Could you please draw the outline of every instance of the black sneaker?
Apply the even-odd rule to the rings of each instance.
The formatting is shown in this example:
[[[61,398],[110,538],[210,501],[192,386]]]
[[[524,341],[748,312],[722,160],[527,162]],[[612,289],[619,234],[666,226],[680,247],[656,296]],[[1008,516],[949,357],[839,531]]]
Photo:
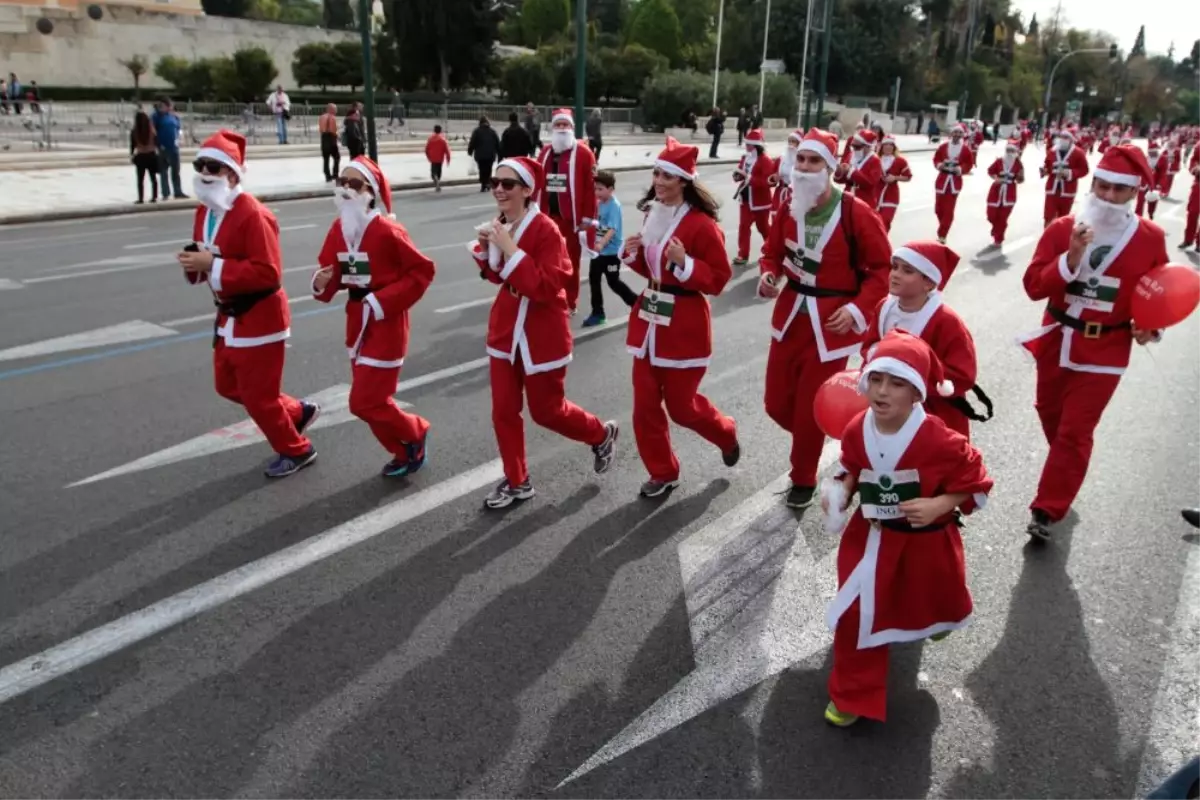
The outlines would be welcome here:
[[[803,509],[809,507],[814,503],[815,495],[815,487],[793,485],[788,491],[785,503],[787,507],[795,509]]]
[[[604,474],[609,470],[615,457],[615,448],[619,433],[618,423],[613,419],[604,423],[606,434],[605,440],[601,444],[593,446],[594,460],[594,470],[596,474]]]
[[[1031,520],[1027,526],[1026,532],[1030,537],[1039,542],[1048,542],[1052,539],[1052,534],[1050,529],[1051,521],[1048,515],[1044,512],[1035,508],[1032,512]]]
[[[518,500],[523,501],[533,497],[536,493],[529,480],[517,486],[512,486],[507,478],[485,497],[485,507],[495,510],[506,508]]]
[[[730,467],[734,467],[740,459],[741,452],[740,449],[740,443],[736,436],[736,422],[735,424],[735,443],[731,450],[722,453],[722,459],[725,466]]]
[[[1181,515],[1186,521],[1194,527],[1200,527],[1200,508],[1190,508],[1181,510]]]
[[[652,480],[644,482],[639,491],[640,496],[651,499],[661,497],[671,491],[679,485],[679,480],[664,481]]]
[[[306,429],[319,417],[321,410],[319,404],[306,401],[300,401],[302,412],[299,422],[294,425],[298,433],[303,434]]]

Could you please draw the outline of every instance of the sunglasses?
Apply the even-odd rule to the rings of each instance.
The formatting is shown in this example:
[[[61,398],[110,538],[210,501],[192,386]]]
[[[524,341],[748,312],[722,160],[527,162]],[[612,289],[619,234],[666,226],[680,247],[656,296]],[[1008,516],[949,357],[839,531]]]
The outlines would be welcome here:
[[[493,177],[490,181],[491,188],[494,190],[502,186],[505,191],[511,192],[515,190],[519,187],[525,186],[521,181],[509,178],[499,178]]]
[[[194,161],[192,166],[197,174],[219,175],[221,171],[225,166],[222,162],[212,159],[201,158]]]
[[[348,178],[339,176],[335,182],[337,187],[342,188],[346,188],[356,193],[360,193],[368,184],[362,179],[354,177]]]

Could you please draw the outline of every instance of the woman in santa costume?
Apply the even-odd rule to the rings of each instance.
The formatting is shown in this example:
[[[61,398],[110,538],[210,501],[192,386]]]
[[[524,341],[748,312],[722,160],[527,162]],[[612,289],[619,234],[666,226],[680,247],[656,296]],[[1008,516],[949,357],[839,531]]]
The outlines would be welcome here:
[[[895,138],[889,135],[881,140],[879,157],[883,175],[882,189],[877,206],[877,211],[883,222],[886,231],[890,231],[900,200],[900,190],[899,183],[905,183],[912,180],[912,172],[907,160],[899,154]]]
[[[576,139],[573,112],[569,109],[558,109],[553,113],[550,143],[543,147],[537,159],[545,177],[545,185],[536,187],[533,201],[557,225],[565,241],[573,272],[565,285],[567,302],[571,315],[576,312],[580,287],[582,250],[594,250],[596,228],[598,224],[594,177],[596,168],[596,160],[586,141]]]
[[[358,156],[339,174],[334,196],[339,215],[331,226],[318,257],[318,269],[311,280],[315,299],[328,304],[342,288],[347,290],[345,343],[351,360],[352,378],[348,410],[367,424],[381,445],[393,456],[381,471],[385,477],[402,477],[416,472],[425,464],[429,421],[401,409],[393,398],[407,350],[409,334],[409,311],[424,294],[434,277],[435,263],[415,247],[403,226],[393,220],[391,186],[377,164],[366,156]]]
[[[592,446],[596,474],[608,472],[614,458],[618,429],[616,421],[605,422],[565,399],[566,369],[572,358],[572,339],[565,288],[571,277],[571,264],[559,227],[530,200],[545,178],[539,162],[523,157],[501,161],[491,182],[499,213],[497,219],[478,228],[478,241],[472,244],[472,255],[483,278],[501,286],[489,316],[487,338],[492,398],[492,419],[506,478],[484,499],[487,508],[499,509],[534,496],[526,459],[522,405],[526,401],[532,421],[565,437]]]
[[[639,453],[650,476],[639,492],[646,498],[661,497],[679,484],[680,464],[671,447],[668,418],[706,439],[720,450],[725,466],[735,466],[741,454],[734,420],[720,412],[698,389],[710,363],[712,351],[711,312],[705,295],[718,296],[732,275],[722,230],[717,219],[716,202],[695,175],[699,149],[670,139],[654,163],[653,185],[644,203],[648,211],[640,233],[626,239],[622,261],[649,281],[630,318],[626,345],[633,357],[633,424]]]
[[[1195,251],[1200,252],[1200,145],[1192,151],[1189,163],[1189,170],[1193,178],[1186,210],[1186,218],[1184,230],[1184,238],[1180,245],[1181,249],[1194,245]]]
[[[955,208],[963,186],[963,176],[969,174],[974,165],[974,155],[964,141],[966,130],[961,124],[951,129],[950,140],[941,144],[935,153],[933,163],[938,172],[935,182],[935,212],[938,222],[937,237],[939,242],[944,244],[954,220]]]
[[[1164,155],[1158,143],[1152,140],[1147,143],[1148,162],[1153,176],[1152,183],[1140,186],[1136,203],[1135,212],[1138,216],[1142,216],[1145,211],[1149,219],[1153,220],[1158,203],[1166,186],[1168,177],[1168,159]]]
[[[1157,332],[1134,329],[1131,319],[1131,300],[1140,277],[1167,262],[1165,234],[1157,225],[1134,214],[1131,206],[1139,186],[1153,179],[1144,153],[1132,144],[1108,147],[1095,172],[1091,189],[1079,214],[1056,219],[1043,233],[1023,280],[1029,299],[1046,303],[1042,327],[1022,337],[1023,346],[1035,357],[1037,366],[1036,407],[1049,448],[1031,511],[1027,534],[1042,541],[1051,538],[1050,525],[1066,516],[1084,481],[1091,455],[1094,431],[1128,364],[1134,340],[1143,345],[1159,337]]]
[[[771,214],[778,213],[781,206],[785,204],[785,195],[790,183],[791,175],[796,156],[796,150],[803,137],[803,131],[796,130],[789,133],[784,153],[776,161],[777,168],[775,173],[772,177],[773,192]]]
[[[1017,199],[1017,186],[1024,182],[1024,169],[1019,157],[1019,143],[1009,139],[1003,156],[995,160],[987,171],[993,182],[987,197],[987,217],[990,224],[993,241],[990,248],[997,249],[1002,246],[1010,217]]]
[[[1063,129],[1055,134],[1053,146],[1048,147],[1044,164],[1040,169],[1040,175],[1046,179],[1045,188],[1044,223],[1047,227],[1056,219],[1069,215],[1077,192],[1078,181],[1089,173],[1089,167],[1085,153],[1074,144],[1075,136],[1069,129]]]
[[[1181,170],[1183,158],[1183,144],[1177,132],[1168,139],[1165,151],[1167,162],[1166,178],[1160,190],[1162,197],[1169,197],[1176,176]]]
[[[243,135],[221,129],[206,140],[195,158],[194,194],[200,202],[194,215],[193,242],[176,256],[190,284],[207,283],[217,307],[213,344],[215,388],[219,395],[243,406],[278,455],[264,470],[268,478],[283,478],[313,463],[317,451],[303,433],[320,413],[317,404],[299,401],[281,392],[286,340],[290,335],[290,311],[283,285],[278,223],[272,213],[243,188],[246,143]]]
[[[790,456],[792,486],[785,501],[789,507],[804,508],[813,503],[818,462],[826,438],[814,418],[813,403],[817,391],[827,378],[845,369],[849,356],[858,355],[870,312],[886,294],[892,252],[881,219],[864,201],[837,188],[831,180],[836,167],[836,135],[813,128],[807,133],[798,150],[789,209],[777,215],[760,260],[759,298],[776,300],[771,322],[772,336],[766,369],[764,401],[768,416],[792,436]]]
[[[821,495],[829,532],[843,528],[837,558],[839,588],[826,616],[834,635],[832,667],[828,683],[830,701],[823,715],[828,723],[843,728],[863,718],[886,721],[889,645],[930,639],[937,641],[968,624],[974,606],[966,581],[965,557],[958,516],[983,508],[993,484],[977,449],[920,405],[942,380],[942,365],[925,341],[897,329],[883,337],[863,368],[858,390],[869,399],[869,408],[851,420],[843,436],[839,468],[834,478],[826,481]],[[844,515],[854,494],[860,503],[847,525]]]
[[[772,198],[771,194],[774,163],[765,153],[765,142],[761,128],[747,132],[744,142],[745,151],[732,177],[737,184],[734,196],[739,206],[739,219],[737,255],[732,264],[740,266],[748,262],[750,252],[752,227],[756,228],[765,241],[769,231]]]
[[[839,165],[834,176],[834,180],[846,186],[848,190],[874,210],[878,205],[884,183],[884,172],[881,160],[874,150],[878,139],[873,131],[864,129],[857,132],[851,140],[852,154],[849,161]]]

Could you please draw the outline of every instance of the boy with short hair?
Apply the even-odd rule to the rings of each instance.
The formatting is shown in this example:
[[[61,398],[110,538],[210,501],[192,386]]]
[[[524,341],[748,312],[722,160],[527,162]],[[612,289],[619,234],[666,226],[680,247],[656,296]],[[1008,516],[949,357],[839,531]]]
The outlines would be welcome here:
[[[431,178],[434,184],[436,193],[441,191],[441,184],[443,164],[448,164],[450,160],[450,147],[443,133],[442,125],[435,125],[433,133],[426,142],[425,153],[431,165]]]
[[[595,189],[598,206],[598,225],[596,244],[597,255],[591,256],[589,276],[592,311],[583,323],[583,327],[592,327],[606,322],[603,300],[602,277],[610,287],[631,309],[639,297],[620,278],[621,263],[619,256],[623,243],[622,207],[615,195],[615,174],[604,169],[595,175]]]

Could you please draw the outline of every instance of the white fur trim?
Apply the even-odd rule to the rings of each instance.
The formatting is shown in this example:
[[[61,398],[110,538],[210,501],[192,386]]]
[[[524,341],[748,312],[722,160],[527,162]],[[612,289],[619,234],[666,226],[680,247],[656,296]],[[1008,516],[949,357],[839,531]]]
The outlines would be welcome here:
[[[676,279],[681,283],[686,283],[692,275],[694,270],[694,262],[691,255],[685,256],[683,265],[674,271]]]
[[[655,168],[685,180],[694,181],[699,177],[695,173],[690,174],[671,162],[661,159],[657,159],[654,163]]]
[[[1069,283],[1077,279],[1082,268],[1082,262],[1079,268],[1072,272],[1069,267],[1067,260],[1067,253],[1062,253],[1057,261],[1058,272],[1064,281]]]
[[[574,119],[573,114],[567,113],[557,113],[552,116],[551,122],[552,126],[555,122],[562,121],[566,121],[574,125]]]
[[[953,382],[947,380],[943,380],[936,385],[936,390],[939,396],[944,397],[949,397],[953,396],[955,389]]]
[[[853,303],[848,303],[843,307],[848,310],[853,318],[854,322],[853,328],[855,333],[862,334],[867,330],[868,324],[861,310]]]
[[[522,250],[517,250],[506,262],[500,272],[499,275],[502,280],[507,280],[525,257],[525,252]]]
[[[374,293],[369,293],[364,298],[365,303],[369,305],[373,313],[374,317],[377,321],[381,321],[385,318],[382,306]]]
[[[858,387],[860,394],[866,394],[869,374],[876,372],[885,373],[902,379],[913,385],[919,392],[922,403],[927,399],[927,393],[924,378],[910,365],[898,359],[886,356],[875,359],[864,365],[859,381]]]
[[[359,355],[354,358],[354,364],[379,368],[398,368],[402,367],[405,359],[403,358],[388,361],[376,359]]]
[[[223,270],[224,258],[214,258],[211,267],[208,280],[212,290],[218,292],[222,291],[222,282],[221,278]]]
[[[235,160],[222,150],[215,148],[202,147],[196,154],[196,160],[207,159],[218,161],[233,170],[240,178],[245,176],[245,166],[238,164]]]
[[[838,164],[838,159],[821,143],[814,140],[803,140],[797,148],[797,151],[802,151],[815,153],[821,156],[831,170],[836,168]]]
[[[1160,201],[1161,197],[1158,191],[1151,190],[1147,192],[1145,198],[1148,203],[1156,203]]]
[[[872,144],[861,136],[861,132],[857,132],[852,138],[852,142],[870,147]]]
[[[940,270],[927,258],[916,251],[906,246],[902,246],[893,250],[893,259],[900,259],[934,282],[935,286],[940,286],[942,278]]]
[[[1093,173],[1093,178],[1099,178],[1108,182],[1120,185],[1136,187],[1140,185],[1141,181],[1140,176],[1130,174],[1115,172],[1105,169],[1097,168]]]
[[[532,175],[522,164],[512,159],[504,159],[497,165],[497,169],[501,167],[507,167],[513,170],[527,187],[533,189],[537,188]]]
[[[372,189],[375,198],[382,204],[380,196],[380,188],[375,178],[372,174],[370,170],[360,163],[352,160],[346,166],[360,173],[364,178]]]

